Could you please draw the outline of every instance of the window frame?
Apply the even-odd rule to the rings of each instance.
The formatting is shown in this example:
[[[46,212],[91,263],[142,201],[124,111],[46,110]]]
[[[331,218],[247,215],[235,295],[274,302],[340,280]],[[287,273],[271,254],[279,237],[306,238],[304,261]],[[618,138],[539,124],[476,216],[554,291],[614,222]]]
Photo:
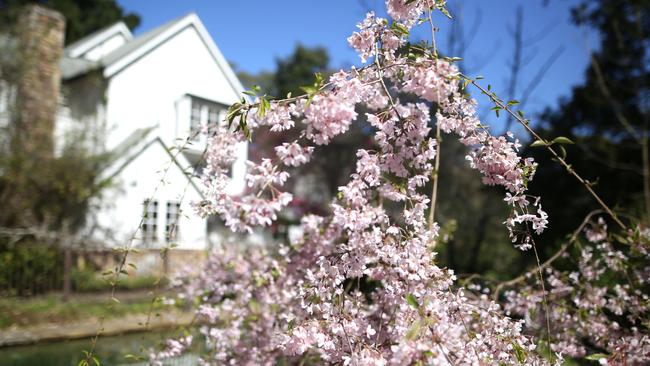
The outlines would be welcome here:
[[[143,210],[144,214],[143,221],[141,226],[142,234],[142,239],[143,243],[148,244],[152,244],[158,242],[158,216],[159,204],[158,200],[143,200]]]
[[[180,222],[181,205],[179,201],[166,201],[166,210],[165,233],[167,243],[171,243],[177,240],[179,236]],[[172,221],[172,212],[174,216]]]
[[[228,106],[218,102],[193,95],[189,94],[188,95],[190,102],[189,131],[192,142],[201,140],[201,134],[197,133],[205,124],[208,128],[208,133],[212,134],[216,132],[219,125],[225,117],[225,113],[228,107]]]

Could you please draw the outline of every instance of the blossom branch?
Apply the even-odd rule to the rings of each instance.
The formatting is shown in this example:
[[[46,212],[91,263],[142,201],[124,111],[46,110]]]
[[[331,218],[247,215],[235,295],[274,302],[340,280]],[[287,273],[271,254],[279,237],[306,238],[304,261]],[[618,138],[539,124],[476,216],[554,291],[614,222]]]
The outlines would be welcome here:
[[[518,121],[535,139],[535,140],[544,142],[544,146],[553,156],[567,171],[571,175],[578,180],[603,209],[622,229],[626,229],[626,226],[613,211],[592,188],[590,183],[579,175],[553,147],[549,144],[534,130],[530,126],[529,122],[518,114],[513,112],[511,108],[504,103],[491,92],[484,88],[473,79],[461,73],[460,76],[469,82],[477,88],[484,94],[488,96],[495,105],[504,110]]]
[[[550,266],[568,250],[576,241],[586,226],[594,216],[603,212],[603,210],[597,209],[599,210],[594,210],[589,213],[578,227],[572,234],[568,241],[563,244],[559,250],[548,259],[541,264],[538,264],[538,268],[527,272],[517,277],[507,281],[499,283],[494,290],[493,297],[495,301],[498,300],[499,295],[504,288],[507,288],[523,282],[531,276],[537,270],[541,271]]]

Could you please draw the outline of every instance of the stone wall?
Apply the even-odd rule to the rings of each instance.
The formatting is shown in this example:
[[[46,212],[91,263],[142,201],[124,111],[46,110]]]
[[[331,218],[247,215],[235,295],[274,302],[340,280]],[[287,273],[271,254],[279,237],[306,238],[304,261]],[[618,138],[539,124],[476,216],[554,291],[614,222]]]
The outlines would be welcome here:
[[[20,144],[22,150],[31,158],[47,158],[53,154],[53,130],[58,106],[60,86],[60,62],[63,52],[65,32],[65,19],[60,13],[37,5],[33,5],[25,8],[18,20],[16,28],[18,67],[19,76],[16,81],[16,132],[14,143]]]
[[[127,263],[133,263],[137,268],[135,269],[128,265],[125,269],[129,272],[128,276],[160,276],[166,273],[167,277],[172,278],[181,274],[197,275],[202,269],[207,258],[206,252],[202,250],[187,250],[171,249],[167,254],[167,263],[164,263],[160,250],[154,249],[148,250],[139,250],[136,252],[130,252],[127,259]],[[114,270],[123,257],[123,253],[108,250],[92,252],[88,251],[81,253],[78,257],[77,268],[81,269],[94,267],[98,273],[110,270]]]

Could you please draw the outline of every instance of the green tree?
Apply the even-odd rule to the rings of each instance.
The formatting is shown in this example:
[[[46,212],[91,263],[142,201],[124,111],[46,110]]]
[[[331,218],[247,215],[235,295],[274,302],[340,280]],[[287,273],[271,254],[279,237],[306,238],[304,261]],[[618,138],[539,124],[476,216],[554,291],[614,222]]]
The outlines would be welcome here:
[[[276,61],[276,71],[274,75],[274,88],[273,93],[278,97],[284,97],[290,92],[294,94],[302,92],[299,87],[313,84],[315,72],[327,72],[329,64],[329,56],[327,50],[321,47],[308,48],[298,44],[294,50],[293,54],[285,59],[280,59]]]
[[[25,5],[37,3],[60,12],[66,17],[66,44],[71,43],[95,31],[119,21],[124,21],[127,26],[131,29],[136,28],[140,23],[140,16],[134,13],[128,13],[114,0],[0,0],[0,27],[4,28],[11,27],[21,10]]]
[[[55,155],[53,149],[53,127],[55,119],[57,96],[51,93],[59,87],[47,73],[48,69],[58,66],[60,51],[45,50],[30,40],[35,38],[50,42],[48,23],[39,23],[36,30],[24,31],[27,22],[10,17],[24,9],[20,1],[0,1],[0,16],[3,27],[12,21],[16,24],[9,30],[15,37],[3,37],[5,54],[0,60],[0,85],[2,98],[7,98],[9,122],[0,127],[0,203],[4,209],[0,211],[0,259],[7,267],[0,274],[0,290],[25,295],[53,289],[63,283],[66,295],[70,289],[71,250],[81,245],[80,230],[87,229],[85,221],[90,211],[91,201],[99,197],[102,190],[109,182],[101,176],[108,161],[108,155],[96,155],[86,149],[84,132],[80,131],[71,144]],[[69,10],[64,12],[69,21],[67,30],[84,29],[80,24],[85,21],[80,15],[70,17],[75,11]],[[42,2],[51,7],[62,6],[64,2]],[[61,251],[65,252],[62,271],[59,258]],[[95,20],[84,22],[99,27],[104,26]],[[109,23],[119,18],[110,20],[108,11],[103,21]],[[41,283],[44,278],[53,280],[47,284]],[[27,91],[41,91],[37,96]]]
[[[650,180],[648,154],[648,130],[650,119],[650,75],[647,70],[650,60],[648,50],[650,38],[650,0],[599,0],[595,1],[583,1],[572,10],[573,21],[578,25],[588,26],[596,30],[600,37],[600,48],[591,55],[591,62],[586,71],[584,84],[575,87],[569,97],[561,101],[557,108],[547,110],[542,117],[545,139],[565,135],[577,143],[568,147],[568,159],[573,168],[592,183],[595,189],[609,205],[646,219],[650,218]],[[545,243],[549,243],[575,228],[588,212],[598,207],[582,186],[573,179],[541,149],[529,148],[530,153],[539,161],[540,166],[532,186],[543,198],[543,204],[552,219]]]
[[[333,142],[326,146],[317,146],[312,162],[294,175],[313,179],[309,184],[312,188],[307,190],[303,196],[306,205],[317,211],[335,195],[339,186],[345,183],[349,174],[353,172],[356,161],[356,150],[364,146],[368,147],[369,139],[368,131],[362,131],[357,124],[352,124],[349,133],[335,138]],[[305,93],[300,87],[315,84],[315,74],[320,73],[326,79],[332,73],[329,63],[330,58],[326,49],[322,47],[315,47],[311,48],[298,44],[291,55],[283,59],[276,60],[276,69],[273,77],[272,94],[278,97],[285,97],[289,93],[296,95]],[[358,114],[363,117],[363,112]]]

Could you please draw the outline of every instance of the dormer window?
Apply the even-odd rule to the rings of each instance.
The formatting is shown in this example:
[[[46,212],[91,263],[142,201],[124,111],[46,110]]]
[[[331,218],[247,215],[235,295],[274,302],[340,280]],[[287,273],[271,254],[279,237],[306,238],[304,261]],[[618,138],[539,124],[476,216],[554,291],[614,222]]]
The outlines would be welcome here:
[[[192,140],[197,141],[200,137],[200,131],[203,125],[207,125],[210,133],[218,126],[221,113],[224,109],[222,105],[202,98],[192,97],[191,100],[190,133]]]
[[[192,105],[190,123],[190,134],[193,141],[198,139],[201,127],[201,104],[193,99],[192,101]]]

